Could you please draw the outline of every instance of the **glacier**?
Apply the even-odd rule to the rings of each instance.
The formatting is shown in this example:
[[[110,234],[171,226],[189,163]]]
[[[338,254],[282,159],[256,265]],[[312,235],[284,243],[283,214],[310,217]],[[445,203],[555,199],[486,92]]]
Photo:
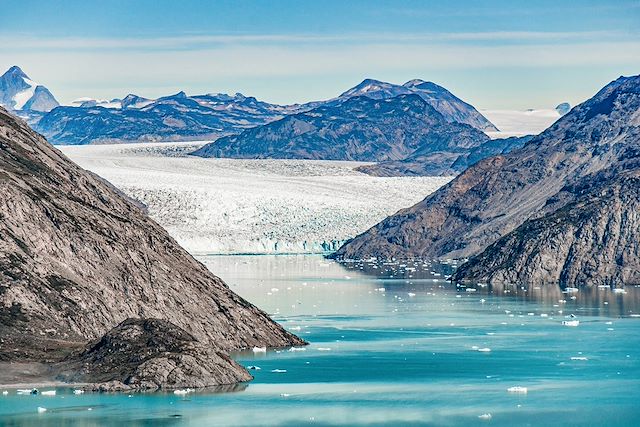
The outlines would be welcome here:
[[[243,254],[324,253],[337,249],[344,241],[356,236],[398,210],[415,204],[449,181],[452,177],[372,177],[353,169],[369,163],[338,161],[300,160],[278,160],[206,159],[186,155],[202,143],[151,143],[115,145],[59,146],[60,150],[82,167],[103,177],[131,197],[146,205],[149,214],[192,254]]]

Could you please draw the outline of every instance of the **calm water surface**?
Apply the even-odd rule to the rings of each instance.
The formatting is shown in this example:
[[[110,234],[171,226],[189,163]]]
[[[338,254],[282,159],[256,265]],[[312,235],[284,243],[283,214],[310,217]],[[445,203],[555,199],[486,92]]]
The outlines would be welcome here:
[[[292,351],[285,349],[264,354],[247,353],[234,355],[244,366],[259,366],[252,383],[215,392],[199,392],[182,397],[169,393],[101,394],[73,395],[70,389],[59,389],[56,396],[18,396],[13,389],[0,398],[0,426],[92,426],[361,425],[638,426],[640,422],[640,288],[628,287],[625,295],[598,288],[567,294],[552,286],[526,291],[517,287],[493,289],[480,286],[471,289],[457,288],[443,280],[453,266],[418,263],[376,265],[367,263],[342,266],[317,256],[206,256],[199,259],[230,284],[231,288],[269,313],[286,327],[311,343],[304,350]],[[572,314],[580,321],[577,327],[561,325]],[[508,387],[527,387],[527,394],[508,393]],[[39,415],[38,406],[48,409]]]

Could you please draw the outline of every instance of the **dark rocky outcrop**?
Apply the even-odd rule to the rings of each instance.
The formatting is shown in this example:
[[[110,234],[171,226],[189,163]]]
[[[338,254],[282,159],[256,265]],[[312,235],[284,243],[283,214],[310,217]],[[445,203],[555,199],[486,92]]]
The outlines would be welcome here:
[[[517,279],[525,281],[552,280],[587,283],[633,281],[635,276],[627,272],[638,265],[632,260],[638,244],[633,238],[638,223],[626,206],[638,195],[622,185],[637,185],[634,175],[640,168],[640,76],[616,79],[591,99],[573,109],[548,129],[521,148],[510,153],[481,160],[444,187],[413,207],[399,211],[343,246],[334,256],[339,259],[377,257],[459,258],[480,256],[461,269],[456,277],[490,278],[497,280]],[[589,249],[607,252],[601,257],[590,255]],[[599,199],[607,209],[595,209],[592,205]],[[605,195],[587,192],[586,188],[599,188]],[[595,243],[590,239],[612,239],[604,243]],[[557,249],[542,251],[553,246],[562,242]]]
[[[111,390],[120,383],[127,388],[139,389],[182,388],[207,387],[237,383],[252,379],[245,369],[232,360],[229,356],[202,344],[192,335],[168,321],[157,319],[127,319],[111,330],[98,340],[91,343],[79,354],[74,354],[70,359],[61,364],[58,378],[69,382],[94,383],[93,388],[100,390]]]
[[[194,154],[205,157],[312,159],[393,162],[413,159],[413,163],[430,162],[414,169],[415,174],[425,174],[440,175],[460,172],[464,166],[457,167],[456,162],[472,153],[481,154],[484,146],[491,146],[490,140],[485,134],[466,124],[449,122],[427,102],[417,95],[411,94],[388,99],[375,99],[365,96],[353,97],[335,106],[325,105],[303,113],[291,115],[270,124],[246,130],[241,134],[222,138],[197,150]],[[401,168],[388,167],[386,173],[379,173],[387,163],[361,168],[365,172],[377,175],[402,175],[405,171]],[[495,152],[487,149],[491,154]]]
[[[74,164],[21,121],[0,108],[0,251],[0,361],[58,362],[83,346],[89,340],[96,340],[127,318],[154,318],[168,320],[209,348],[222,353],[258,346],[277,347],[303,343],[274,322],[263,312],[231,291],[223,282],[195,260],[137,206],[122,196],[108,184]]]

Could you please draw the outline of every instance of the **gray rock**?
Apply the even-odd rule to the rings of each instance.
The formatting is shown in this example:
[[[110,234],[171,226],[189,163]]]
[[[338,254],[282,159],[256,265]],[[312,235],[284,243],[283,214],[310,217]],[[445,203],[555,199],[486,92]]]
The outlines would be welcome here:
[[[580,187],[579,183],[604,182],[612,186],[616,185],[615,176],[638,171],[640,155],[640,76],[626,78],[622,77],[606,86],[591,99],[573,109],[551,127],[518,150],[483,160],[471,167],[447,185],[414,206],[400,211],[344,245],[334,256],[340,259],[377,257],[382,258],[463,258],[478,255],[500,238],[518,229],[528,220],[533,221],[549,216],[549,220],[567,218],[559,214],[564,206],[581,202],[580,193],[568,191],[567,187]],[[612,267],[611,263],[622,262],[621,269],[635,267],[630,257],[599,259],[597,273],[590,276],[604,275],[602,280],[616,281],[635,277]],[[625,252],[636,241],[622,239],[609,249],[612,253]],[[574,260],[575,265],[561,273],[574,280],[583,276],[573,276],[570,272],[583,262],[587,262],[587,252],[579,251],[582,261]],[[473,273],[473,277],[487,277],[492,271],[481,272],[479,267]],[[632,227],[638,223],[631,220],[622,222],[622,227]],[[606,218],[607,211],[602,212],[590,210],[591,215],[601,215]],[[562,263],[563,257],[547,259],[551,263]],[[520,249],[516,245],[511,248],[517,259]],[[586,245],[585,241],[576,238],[577,245]],[[568,222],[564,232],[572,232]],[[610,203],[615,202],[617,196],[611,195]],[[621,230],[621,235],[628,236],[627,230]],[[512,234],[512,243],[518,241]],[[551,243],[541,239],[540,244]],[[614,218],[616,211],[610,213]]]
[[[168,321],[157,319],[127,319],[111,330],[98,340],[89,344],[81,354],[72,356],[60,366],[58,378],[71,382],[94,383],[94,388],[102,391],[149,390],[172,388],[199,388],[238,383],[252,379],[246,370],[224,353],[217,352],[199,342],[195,337]]]
[[[69,160],[23,122],[0,108],[0,262],[0,361],[19,360],[45,362],[57,362],[83,347],[88,340],[96,340],[127,318],[155,318],[169,321],[215,351],[224,353],[259,346],[277,347],[302,344],[302,340],[287,332],[260,310],[231,291],[226,284],[195,260],[137,206],[122,196],[104,181],[85,171]]]

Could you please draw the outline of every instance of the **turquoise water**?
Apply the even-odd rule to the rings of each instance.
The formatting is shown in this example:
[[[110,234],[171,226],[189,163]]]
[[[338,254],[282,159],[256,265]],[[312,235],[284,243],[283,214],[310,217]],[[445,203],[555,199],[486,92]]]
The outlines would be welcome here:
[[[101,394],[73,395],[70,389],[58,389],[56,396],[19,396],[13,391],[0,398],[0,426],[91,426],[346,425],[477,425],[640,426],[640,294],[638,287],[627,288],[627,294],[614,294],[610,289],[590,289],[567,295],[554,288],[533,289],[475,287],[473,293],[443,281],[452,266],[417,263],[388,265],[355,264],[345,267],[317,256],[208,256],[199,259],[229,283],[231,288],[262,308],[289,329],[311,343],[302,351],[271,351],[266,354],[247,353],[234,355],[243,365],[261,367],[251,371],[256,378],[248,384],[214,392],[198,392],[182,397],[169,393]],[[580,323],[575,327],[561,325],[572,313]],[[508,387],[527,387],[527,394],[508,393]],[[38,406],[48,409],[38,414]]]

